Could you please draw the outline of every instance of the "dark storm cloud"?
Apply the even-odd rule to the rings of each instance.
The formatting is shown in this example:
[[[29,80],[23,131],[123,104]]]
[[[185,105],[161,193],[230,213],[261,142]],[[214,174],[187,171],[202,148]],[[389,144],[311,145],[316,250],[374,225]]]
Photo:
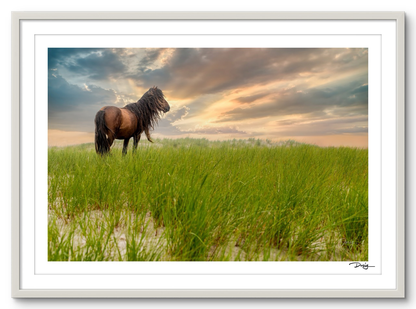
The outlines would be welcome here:
[[[97,86],[91,85],[84,88],[69,83],[61,76],[50,73],[48,80],[48,104],[49,124],[50,128],[59,129],[63,130],[68,129],[77,130],[73,127],[75,122],[78,127],[78,131],[87,131],[91,132],[93,130],[92,121],[96,113],[101,106],[108,105],[112,105],[116,100],[116,96],[113,90],[107,90]]]
[[[105,50],[98,52],[89,54],[88,56],[76,58],[73,62],[66,65],[66,67],[68,70],[78,74],[87,76],[92,79],[98,80],[102,80],[106,79],[111,76],[115,77],[120,75],[125,72],[126,69],[125,66],[120,59],[118,55],[110,50]]]
[[[91,85],[87,86],[88,88],[82,88],[76,85],[69,84],[63,77],[59,75],[49,74],[48,83],[48,106],[50,111],[67,111],[80,106],[102,104],[113,104],[116,100],[116,96],[113,90],[107,90],[97,86]]]
[[[333,87],[319,88],[314,88],[300,91],[295,88],[281,92],[274,100],[267,103],[255,105],[248,108],[236,108],[221,115],[217,122],[240,121],[244,120],[274,116],[301,115],[306,114],[316,116],[326,116],[326,109],[333,109],[338,116],[361,115],[367,115],[368,111],[368,86],[357,85],[357,81],[346,85],[345,84]]]
[[[118,53],[117,50],[107,49],[77,48],[74,49],[70,48],[49,48],[48,53],[48,65],[50,70],[56,70],[62,68],[64,68],[77,75],[87,77],[94,80],[104,80],[110,77],[119,77],[125,73],[126,68],[122,61],[123,54]]]
[[[305,73],[318,74],[324,72],[330,72],[330,74],[344,73],[357,68],[366,68],[368,57],[366,49],[278,49],[271,48],[265,49],[246,49],[242,48],[224,49],[203,48],[199,49],[175,49],[169,61],[162,67],[154,70],[139,71],[135,74],[128,76],[133,79],[141,86],[147,87],[155,84],[166,90],[174,90],[175,97],[183,99],[200,95],[216,93],[231,89],[264,84],[273,81],[294,79]]]
[[[66,62],[73,57],[80,57],[85,56],[93,52],[95,52],[102,49],[92,48],[49,48],[48,51],[48,68],[51,69],[56,69],[58,65],[65,65]]]

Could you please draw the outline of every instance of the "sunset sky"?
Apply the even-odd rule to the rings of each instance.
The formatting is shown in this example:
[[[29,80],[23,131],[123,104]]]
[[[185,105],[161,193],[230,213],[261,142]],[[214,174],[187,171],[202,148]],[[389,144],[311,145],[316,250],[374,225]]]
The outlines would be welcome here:
[[[96,49],[50,48],[48,54],[48,96],[49,146],[94,142],[94,116],[103,105],[114,105],[120,107],[136,101],[152,86],[158,86],[164,93],[172,109],[159,122],[152,135],[159,138],[202,137],[213,140],[258,138],[278,141],[290,139],[322,146],[341,146],[368,147],[368,49],[317,48],[313,49],[296,48],[292,49],[285,48],[245,49],[239,48],[117,49]]]

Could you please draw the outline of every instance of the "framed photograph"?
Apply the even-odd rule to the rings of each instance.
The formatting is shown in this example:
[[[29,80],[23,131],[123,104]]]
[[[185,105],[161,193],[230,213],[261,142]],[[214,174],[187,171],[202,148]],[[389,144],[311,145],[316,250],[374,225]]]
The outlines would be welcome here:
[[[404,12],[13,12],[12,17],[12,297],[19,298],[51,297],[126,298],[212,297],[217,298],[405,298],[404,141]]]

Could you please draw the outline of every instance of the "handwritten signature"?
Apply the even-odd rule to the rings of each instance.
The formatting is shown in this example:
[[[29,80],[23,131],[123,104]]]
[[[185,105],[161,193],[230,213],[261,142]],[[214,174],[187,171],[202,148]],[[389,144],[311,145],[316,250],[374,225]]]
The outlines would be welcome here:
[[[355,265],[354,268],[358,268],[361,267],[365,270],[368,270],[369,267],[374,267],[376,266],[371,266],[366,263],[362,264],[359,262],[353,262],[349,263],[349,265],[353,265],[351,264]]]

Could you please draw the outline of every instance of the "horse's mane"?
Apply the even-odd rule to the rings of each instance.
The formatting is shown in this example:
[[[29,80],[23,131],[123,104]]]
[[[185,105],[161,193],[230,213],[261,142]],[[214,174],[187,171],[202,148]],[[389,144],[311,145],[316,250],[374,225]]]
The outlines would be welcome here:
[[[156,87],[152,87],[135,103],[130,103],[123,107],[131,112],[137,117],[138,121],[138,130],[141,131],[145,130],[145,128],[149,128],[154,129],[155,123],[156,125],[160,118],[160,114],[163,110],[164,94],[160,89]]]

